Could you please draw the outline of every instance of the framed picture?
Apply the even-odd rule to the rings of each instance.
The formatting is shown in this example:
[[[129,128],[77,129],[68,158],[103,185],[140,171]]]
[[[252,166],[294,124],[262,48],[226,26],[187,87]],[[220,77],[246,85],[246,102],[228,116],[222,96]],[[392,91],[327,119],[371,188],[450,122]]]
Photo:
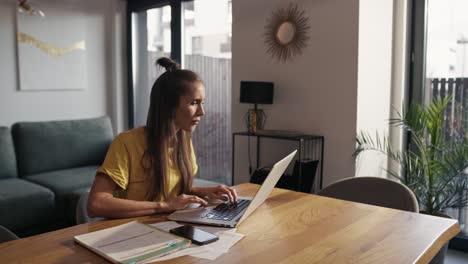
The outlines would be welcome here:
[[[18,59],[19,81],[19,90],[82,90],[87,88],[86,41],[86,21],[81,1],[67,0],[61,1],[51,0],[35,1],[33,6],[27,1],[18,1],[17,26]]]

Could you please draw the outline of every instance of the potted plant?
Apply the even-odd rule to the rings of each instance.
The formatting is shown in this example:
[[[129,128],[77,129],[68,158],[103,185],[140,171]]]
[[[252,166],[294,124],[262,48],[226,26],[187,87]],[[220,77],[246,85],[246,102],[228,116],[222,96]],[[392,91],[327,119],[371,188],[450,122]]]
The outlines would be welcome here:
[[[448,97],[444,99],[436,98],[428,105],[412,104],[404,114],[398,113],[398,117],[390,120],[390,124],[401,127],[407,133],[409,145],[406,149],[400,150],[393,149],[386,136],[373,138],[371,134],[364,132],[357,133],[357,147],[355,153],[356,157],[364,151],[372,150],[381,152],[400,165],[399,171],[387,170],[388,174],[399,180],[413,191],[418,201],[422,213],[438,216],[444,216],[443,212],[448,208],[461,208],[467,205],[467,196],[465,191],[468,187],[468,177],[467,173],[468,163],[468,140],[462,132],[451,141],[444,140],[444,112],[452,97]],[[446,252],[446,246],[441,251],[443,256]]]

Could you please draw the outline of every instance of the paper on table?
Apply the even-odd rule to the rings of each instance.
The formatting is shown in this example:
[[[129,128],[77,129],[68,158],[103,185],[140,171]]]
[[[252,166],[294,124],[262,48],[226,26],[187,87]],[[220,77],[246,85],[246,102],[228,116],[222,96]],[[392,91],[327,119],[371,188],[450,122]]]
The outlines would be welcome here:
[[[191,256],[213,260],[225,253],[227,253],[230,248],[236,243],[244,237],[244,235],[233,232],[229,232],[223,231],[225,232],[218,232],[219,240],[213,243],[203,246],[210,250],[208,251],[194,254],[190,254]]]
[[[227,253],[231,247],[241,239],[245,236],[244,235],[232,232],[222,232],[222,234],[220,234],[220,239],[223,239],[222,243],[213,243],[206,245],[206,246],[214,251],[218,251],[220,252]]]
[[[170,259],[186,255],[213,260],[220,256],[221,254],[225,253],[236,243],[244,237],[244,235],[236,233],[236,229],[234,228],[230,229],[226,228],[209,226],[195,226],[198,228],[211,233],[215,234],[219,236],[219,240],[210,244],[202,246],[193,245],[189,248],[181,250],[172,254],[159,258],[152,260],[153,261],[157,261]],[[177,223],[173,221],[166,221],[150,225],[158,228],[162,230],[169,231],[170,229],[178,227],[183,225]]]

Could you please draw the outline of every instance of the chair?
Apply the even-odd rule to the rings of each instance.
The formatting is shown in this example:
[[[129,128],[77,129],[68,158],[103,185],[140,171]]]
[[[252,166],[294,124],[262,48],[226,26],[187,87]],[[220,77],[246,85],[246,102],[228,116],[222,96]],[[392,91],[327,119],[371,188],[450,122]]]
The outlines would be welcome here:
[[[404,185],[398,182],[384,178],[372,177],[353,177],[341,180],[331,184],[319,192],[318,195],[334,198],[373,205],[414,212],[419,212],[418,202],[412,191]]]
[[[94,222],[98,221],[105,220],[105,218],[97,217],[92,218],[88,216],[87,209],[87,205],[89,194],[89,190],[84,192],[83,192],[77,204],[76,211],[76,224],[81,224],[90,222]]]
[[[6,242],[18,239],[20,238],[17,236],[8,229],[1,225],[0,226],[0,243]]]

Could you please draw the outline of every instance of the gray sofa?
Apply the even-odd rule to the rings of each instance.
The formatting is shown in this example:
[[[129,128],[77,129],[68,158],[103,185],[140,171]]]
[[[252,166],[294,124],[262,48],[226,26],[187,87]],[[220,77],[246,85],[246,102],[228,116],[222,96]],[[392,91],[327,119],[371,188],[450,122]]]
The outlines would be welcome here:
[[[0,127],[0,224],[11,230],[20,236],[27,236],[65,227],[75,224],[76,205],[82,193],[88,191],[94,179],[95,173],[104,158],[110,143],[114,137],[108,116],[90,119],[40,122],[22,122],[14,124],[11,129],[7,127]],[[193,184],[200,186],[209,186],[217,183],[196,179]]]
[[[80,194],[91,186],[97,168],[102,162],[108,147],[113,138],[113,134],[110,121],[108,117],[90,119],[61,121],[39,122],[22,122],[14,124],[11,129],[4,127],[0,127],[0,224],[21,235],[25,236],[71,225],[73,224],[76,204]]]

